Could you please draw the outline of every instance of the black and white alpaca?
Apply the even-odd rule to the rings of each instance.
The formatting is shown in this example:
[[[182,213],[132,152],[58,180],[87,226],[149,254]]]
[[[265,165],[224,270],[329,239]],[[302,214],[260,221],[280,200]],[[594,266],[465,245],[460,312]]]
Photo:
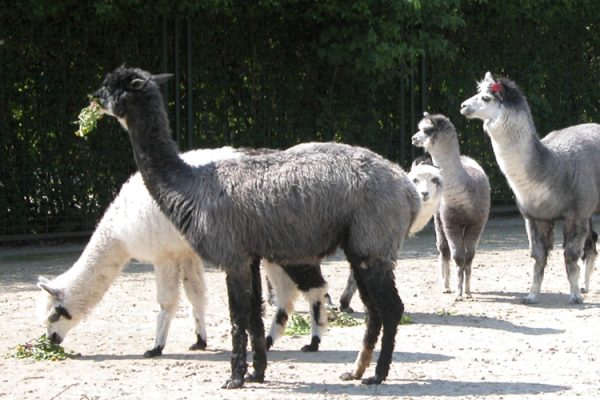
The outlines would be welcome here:
[[[589,290],[589,283],[597,254],[596,247],[597,235],[592,228],[592,215],[600,210],[600,124],[582,124],[551,132],[540,140],[535,127],[527,100],[517,85],[506,78],[495,79],[488,71],[478,86],[478,93],[462,103],[460,112],[466,117],[484,120],[483,127],[491,139],[492,147],[498,163],[516,197],[517,204],[525,220],[531,257],[535,260],[533,282],[529,293],[524,299],[525,303],[538,303],[548,254],[553,245],[553,231],[555,221],[564,220],[564,260],[570,287],[570,303],[583,303],[578,284],[580,272],[578,258],[585,259],[586,271],[582,292]]]
[[[189,244],[160,210],[146,189],[140,174],[136,172],[121,188],[117,196],[106,211],[81,256],[70,269],[51,280],[39,276],[38,286],[43,289],[38,302],[38,313],[51,341],[58,344],[62,342],[69,331],[85,318],[101,299],[125,266],[133,259],[146,263],[153,264],[156,277],[157,300],[161,307],[157,318],[155,346],[144,353],[145,357],[161,356],[165,346],[171,321],[175,315],[179,301],[181,283],[192,306],[192,314],[195,325],[196,341],[189,350],[205,349],[207,337],[205,321],[206,297],[203,262]],[[287,308],[290,296],[297,296],[298,290],[302,291],[310,303],[313,322],[313,336],[310,344],[302,347],[302,351],[317,351],[323,329],[326,325],[326,312],[323,308],[327,290],[319,265],[285,269],[265,260],[265,268],[274,281],[274,296],[278,310]],[[182,160],[193,166],[201,166],[219,159],[234,158],[246,154],[258,154],[255,150],[224,148],[196,150],[181,154]],[[270,331],[278,331],[282,323],[282,318],[275,318]],[[62,310],[70,318],[56,318],[56,310]]]
[[[372,358],[375,344],[383,326],[381,350],[374,376],[362,381],[367,384],[381,383],[388,376],[398,324],[404,308],[395,286],[394,267],[398,252],[420,207],[419,196],[402,170],[383,158],[365,149],[331,143],[327,152],[308,150],[293,154],[284,152],[220,161],[194,168],[181,161],[169,131],[167,115],[159,87],[171,75],[153,75],[138,69],[119,68],[107,76],[95,97],[106,113],[116,117],[129,133],[135,159],[148,190],[161,209],[182,233],[202,258],[225,268],[232,327],[231,377],[223,387],[236,388],[243,386],[244,379],[263,382],[266,366],[266,346],[261,312],[262,300],[258,265],[261,258],[283,265],[312,264],[341,246],[345,251],[356,279],[361,297],[368,311],[367,329],[353,371],[342,375],[342,379],[360,379]],[[246,351],[249,332],[252,346],[254,372],[246,376]]]
[[[410,228],[410,235],[414,235],[425,227],[437,210],[442,196],[443,188],[442,180],[439,168],[435,167],[430,164],[418,162],[414,161],[408,174],[409,178],[415,186],[421,200],[421,208],[415,220]],[[346,312],[351,313],[355,311],[349,306],[353,296],[356,291],[356,284],[352,274],[350,273],[344,290],[340,298],[340,310]]]
[[[440,114],[434,115],[424,112],[424,117],[419,123],[419,131],[412,136],[413,145],[423,148],[431,157],[434,165],[439,167],[444,184],[441,202],[435,217],[436,244],[440,254],[439,259],[442,280],[445,292],[450,293],[450,259],[455,261],[457,274],[457,300],[463,299],[463,282],[465,297],[472,297],[470,283],[472,264],[481,235],[488,219],[490,207],[490,185],[486,174],[476,161],[460,154],[458,138],[455,128],[448,118]]]

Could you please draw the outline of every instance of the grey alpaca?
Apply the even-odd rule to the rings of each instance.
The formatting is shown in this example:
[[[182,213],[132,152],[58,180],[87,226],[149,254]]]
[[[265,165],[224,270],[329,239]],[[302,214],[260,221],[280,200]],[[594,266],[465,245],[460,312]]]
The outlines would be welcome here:
[[[471,158],[460,155],[459,143],[455,128],[448,118],[440,114],[434,115],[424,112],[424,117],[419,124],[419,131],[412,136],[413,145],[424,148],[431,156],[434,165],[439,167],[444,186],[440,205],[434,217],[437,247],[440,254],[439,261],[443,284],[445,292],[450,293],[450,259],[455,261],[457,274],[457,300],[463,299],[463,281],[464,283],[464,293],[467,298],[472,297],[470,283],[472,264],[481,235],[488,219],[490,207],[490,187],[488,178],[482,168]]]
[[[169,131],[167,115],[159,87],[170,75],[153,75],[141,70],[122,67],[107,75],[101,88],[94,95],[104,112],[117,118],[129,133],[135,159],[149,192],[161,209],[186,238],[203,259],[223,267],[226,275],[232,330],[231,376],[222,387],[241,388],[245,380],[264,382],[266,363],[265,331],[261,317],[262,299],[258,266],[260,257],[282,265],[315,263],[341,245],[356,277],[361,297],[367,308],[368,320],[362,348],[357,357],[353,372],[342,374],[342,380],[360,379],[372,358],[377,339],[383,327],[381,350],[374,375],[362,382],[366,384],[380,383],[388,376],[398,324],[404,308],[395,286],[394,267],[398,252],[420,207],[418,195],[403,171],[392,163],[365,149],[343,145],[329,144],[327,152],[310,148],[296,153],[277,152],[232,160],[222,160],[200,167],[192,167],[181,161]],[[249,332],[253,353],[253,373],[247,375],[246,351]]]
[[[582,124],[551,132],[542,139],[538,136],[526,98],[514,82],[505,78],[495,80],[489,71],[478,85],[478,93],[462,103],[460,111],[466,118],[484,120],[483,129],[490,137],[496,159],[514,193],[520,212],[524,218],[529,241],[530,256],[535,260],[533,282],[529,293],[524,299],[525,303],[538,303],[548,254],[553,245],[554,222],[563,219],[564,260],[570,287],[570,303],[582,303],[583,299],[578,285],[580,272],[577,259],[584,258],[586,267],[585,279],[581,292],[587,292],[597,253],[596,248],[597,235],[592,228],[592,215],[600,210],[600,124]]]

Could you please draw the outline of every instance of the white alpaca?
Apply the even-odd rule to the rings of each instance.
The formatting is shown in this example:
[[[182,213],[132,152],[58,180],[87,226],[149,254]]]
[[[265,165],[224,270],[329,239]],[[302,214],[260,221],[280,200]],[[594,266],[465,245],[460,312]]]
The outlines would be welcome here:
[[[77,325],[101,299],[122,269],[133,259],[153,264],[156,276],[157,298],[160,308],[157,320],[155,347],[143,354],[148,357],[161,355],[165,345],[171,321],[177,310],[181,281],[192,307],[197,341],[191,346],[191,350],[206,348],[205,312],[206,302],[206,291],[202,261],[173,225],[162,213],[146,189],[140,174],[136,173],[122,187],[119,194],[108,208],[80,257],[71,268],[51,281],[40,276],[38,286],[43,289],[39,302],[40,316],[46,326],[48,336],[55,344],[63,341],[68,331]],[[206,164],[214,160],[238,157],[240,153],[231,147],[225,147],[220,149],[191,151],[180,156],[191,165]]]

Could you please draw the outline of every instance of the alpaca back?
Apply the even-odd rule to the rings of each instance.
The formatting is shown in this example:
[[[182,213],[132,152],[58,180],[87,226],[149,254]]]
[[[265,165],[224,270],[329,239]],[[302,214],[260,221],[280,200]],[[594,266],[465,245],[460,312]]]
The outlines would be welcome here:
[[[138,171],[124,185],[111,206],[112,220],[117,221],[123,221],[113,226],[113,235],[124,243],[131,258],[141,261],[155,264],[163,262],[175,263],[178,259],[194,258],[198,257],[187,241],[160,209],[145,187],[142,177]],[[240,153],[231,147],[225,147],[218,149],[206,149],[190,151],[180,156],[187,163],[194,166],[205,165],[219,159],[238,157]]]
[[[181,188],[195,194],[194,205],[184,207],[195,211],[191,237],[204,237],[198,244],[198,251],[219,265],[238,265],[244,257],[260,256],[281,264],[311,262],[331,252],[339,245],[350,245],[355,252],[376,253],[395,259],[397,251],[420,207],[418,195],[401,168],[365,149],[331,143],[300,147],[294,151],[277,152],[262,156],[242,157],[237,160],[224,160],[195,171],[199,188]],[[217,240],[224,236],[229,240]]]
[[[538,171],[538,178],[553,182],[554,187],[563,189],[554,195],[563,198],[562,203],[570,203],[569,208],[591,213],[600,211],[600,124],[582,124],[551,132],[540,141],[560,160],[555,170]]]

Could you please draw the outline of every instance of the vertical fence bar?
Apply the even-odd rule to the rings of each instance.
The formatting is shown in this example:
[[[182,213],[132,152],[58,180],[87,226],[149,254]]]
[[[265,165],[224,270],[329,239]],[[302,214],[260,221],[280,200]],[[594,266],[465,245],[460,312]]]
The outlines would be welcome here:
[[[174,132],[176,141],[178,145],[180,144],[181,130],[181,122],[180,99],[180,78],[179,55],[179,22],[178,17],[175,17],[173,25],[174,25],[174,32],[173,49],[174,59],[173,63],[174,67],[174,78],[175,88],[174,93],[175,111],[175,127]]]
[[[400,78],[399,94],[400,98],[399,104],[400,130],[400,163],[405,166],[406,162],[406,157],[407,153],[406,148],[406,114],[405,109],[406,105],[405,98],[405,77],[403,72]]]
[[[192,61],[192,46],[191,21],[188,16],[186,19],[186,60],[187,64],[186,73],[186,86],[187,108],[187,148],[190,149],[193,147],[193,132],[194,120],[193,97]]]

